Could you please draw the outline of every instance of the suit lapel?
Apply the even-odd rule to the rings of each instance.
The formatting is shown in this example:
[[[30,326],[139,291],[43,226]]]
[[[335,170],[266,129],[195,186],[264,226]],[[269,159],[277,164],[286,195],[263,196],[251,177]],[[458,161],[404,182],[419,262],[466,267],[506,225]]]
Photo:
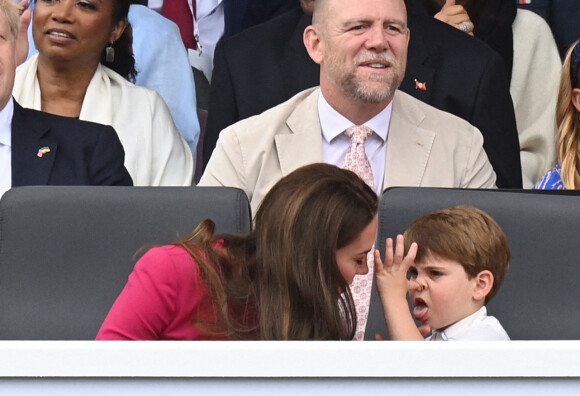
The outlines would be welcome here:
[[[318,114],[318,101],[319,89],[314,89],[310,95],[295,108],[286,121],[290,133],[276,135],[275,140],[282,176],[286,176],[297,168],[305,165],[322,161],[322,136]]]
[[[421,18],[429,16],[418,15],[409,11],[409,18],[410,40],[408,48],[407,66],[405,76],[401,84],[400,89],[425,103],[430,103],[431,93],[433,90],[433,85],[435,70],[430,64],[433,55],[426,44],[424,38],[425,33],[421,30]]]
[[[435,132],[419,127],[425,116],[421,110],[401,91],[397,91],[394,98],[391,119],[388,136],[385,171],[383,188],[395,186],[420,186],[424,175],[435,136]]]
[[[35,185],[44,185],[49,184],[49,180],[54,161],[57,154],[58,146],[56,140],[51,138],[49,132],[49,127],[43,124],[31,113],[25,114],[25,110],[17,103],[14,100],[14,112],[11,129],[12,133],[12,186]],[[51,151],[39,155],[39,150],[46,147]]]

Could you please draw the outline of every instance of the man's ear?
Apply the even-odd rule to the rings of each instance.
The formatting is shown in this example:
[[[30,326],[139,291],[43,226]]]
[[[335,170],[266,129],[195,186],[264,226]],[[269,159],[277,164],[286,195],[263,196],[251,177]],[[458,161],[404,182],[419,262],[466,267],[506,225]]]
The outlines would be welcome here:
[[[307,50],[309,55],[314,62],[320,65],[323,59],[323,45],[321,41],[320,32],[317,28],[310,24],[305,30],[303,34],[303,38],[304,44]]]
[[[484,300],[491,290],[494,281],[494,277],[490,270],[484,270],[475,275],[474,281],[473,298],[478,301]]]
[[[571,97],[571,101],[574,106],[579,113],[580,111],[580,88],[575,88],[572,90]]]

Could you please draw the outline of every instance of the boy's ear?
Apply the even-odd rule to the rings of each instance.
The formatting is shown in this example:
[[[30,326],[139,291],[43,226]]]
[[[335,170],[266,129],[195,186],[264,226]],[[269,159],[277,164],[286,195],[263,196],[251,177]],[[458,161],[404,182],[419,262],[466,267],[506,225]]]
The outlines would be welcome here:
[[[473,293],[473,298],[478,301],[480,300],[484,300],[491,290],[494,281],[494,277],[490,270],[484,270],[480,272],[475,276],[475,281]]]

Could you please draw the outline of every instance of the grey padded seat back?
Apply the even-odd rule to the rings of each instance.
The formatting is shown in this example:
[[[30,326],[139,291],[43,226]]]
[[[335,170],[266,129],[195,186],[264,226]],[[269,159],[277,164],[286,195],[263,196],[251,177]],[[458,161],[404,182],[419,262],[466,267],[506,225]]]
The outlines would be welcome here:
[[[377,244],[384,258],[384,240],[403,232],[415,219],[429,212],[456,205],[473,206],[485,211],[496,220],[506,235],[512,256],[508,272],[498,293],[487,306],[489,315],[497,317],[513,340],[541,340],[580,339],[580,239],[577,234],[580,229],[580,197],[573,192],[558,194],[542,192],[507,190],[469,190],[426,188],[392,188],[385,191],[380,202]],[[365,337],[373,340],[375,333],[386,335],[386,327],[380,302],[374,282]]]
[[[178,234],[185,238],[206,217],[216,222],[217,233],[247,233],[251,227],[250,207],[246,195],[239,189],[220,187],[104,187],[78,186],[70,187],[37,186],[13,188],[0,199],[0,340],[71,340],[94,339],[101,324],[117,296],[123,288],[136,261],[135,253],[144,246],[160,245],[173,242]]]

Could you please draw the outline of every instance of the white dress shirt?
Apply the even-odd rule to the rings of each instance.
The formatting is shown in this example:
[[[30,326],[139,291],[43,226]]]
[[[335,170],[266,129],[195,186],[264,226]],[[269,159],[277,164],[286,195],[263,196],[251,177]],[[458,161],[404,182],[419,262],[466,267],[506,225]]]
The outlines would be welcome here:
[[[510,339],[508,335],[496,318],[492,316],[487,316],[487,311],[485,306],[484,306],[471,315],[461,320],[441,331],[435,331],[425,340],[432,341],[509,341]]]
[[[193,58],[193,54],[190,55],[190,62],[192,58],[197,60],[191,65],[203,71],[206,76],[206,64],[213,68],[213,60],[215,48],[218,42],[223,35],[225,30],[224,9],[223,0],[196,0],[196,10],[195,15],[192,11],[193,18],[194,36],[198,37],[198,43],[201,44],[201,51],[204,55],[202,59]],[[149,0],[148,7],[160,12],[163,4],[163,0]],[[188,0],[189,7],[193,12],[192,0]],[[211,74],[207,80],[211,81]]]
[[[322,154],[323,162],[335,165],[341,167],[347,151],[351,143],[350,138],[343,132],[354,124],[330,106],[321,93],[318,100],[318,110],[323,138],[322,143]],[[383,185],[387,144],[387,138],[391,115],[392,107],[392,102],[387,107],[378,114],[363,124],[373,130],[373,134],[370,135],[365,142],[365,152],[369,161],[373,174],[375,190],[380,197],[383,189]]]
[[[198,40],[202,47],[202,52],[207,53],[211,60],[211,65],[213,65],[213,58],[216,45],[224,33],[225,27],[223,0],[196,0],[196,15],[194,18],[194,35],[198,36]],[[193,0],[188,0],[191,9]]]
[[[0,112],[0,192],[0,197],[8,190],[12,187],[11,169],[11,124],[13,115],[14,107],[12,99],[10,99],[4,108]]]

